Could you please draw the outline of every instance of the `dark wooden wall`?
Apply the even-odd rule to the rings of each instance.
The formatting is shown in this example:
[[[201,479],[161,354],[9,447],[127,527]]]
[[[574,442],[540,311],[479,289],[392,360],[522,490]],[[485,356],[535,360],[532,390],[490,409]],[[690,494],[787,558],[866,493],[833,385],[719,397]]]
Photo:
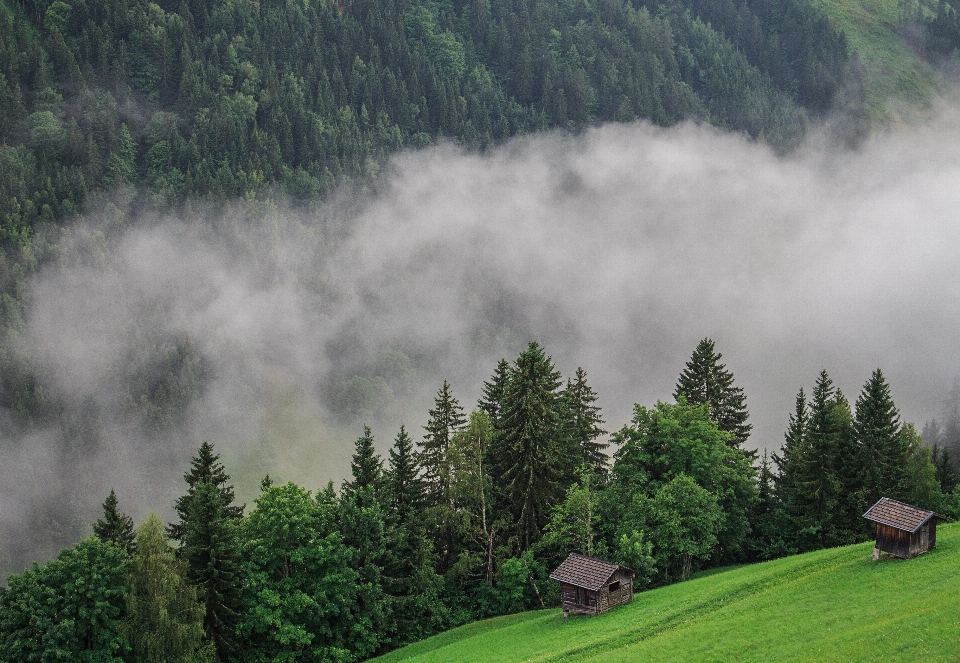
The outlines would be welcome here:
[[[933,518],[914,533],[907,532],[890,526],[877,523],[877,532],[876,547],[882,551],[906,559],[927,551],[935,547],[936,541],[936,520]]]

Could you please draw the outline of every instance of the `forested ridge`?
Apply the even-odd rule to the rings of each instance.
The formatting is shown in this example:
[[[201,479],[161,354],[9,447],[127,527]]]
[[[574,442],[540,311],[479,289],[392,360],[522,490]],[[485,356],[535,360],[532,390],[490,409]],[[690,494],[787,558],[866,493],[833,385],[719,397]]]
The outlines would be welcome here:
[[[559,588],[547,575],[570,551],[611,559],[634,570],[636,591],[688,579],[698,569],[762,560],[868,540],[873,532],[861,514],[881,497],[890,497],[960,517],[955,415],[940,432],[931,450],[910,423],[903,423],[880,368],[866,380],[853,405],[821,370],[808,397],[801,388],[780,452],[759,459],[743,446],[751,431],[746,396],[710,339],[702,339],[679,376],[672,401],[635,407],[632,420],[611,436],[613,454],[608,456],[602,412],[583,368],[565,380],[541,346],[533,341],[513,362],[500,361],[469,415],[444,380],[420,434],[401,426],[385,459],[376,452],[374,431],[366,425],[356,441],[349,480],[312,491],[290,482],[279,486],[267,475],[250,510],[237,504],[230,476],[212,444],[203,442],[187,467],[185,492],[175,502],[176,521],[164,527],[154,513],[135,529],[111,490],[91,537],[61,551],[55,560],[10,577],[0,592],[0,660],[10,662],[72,657],[109,661],[358,661],[476,619],[559,604]]]
[[[426,146],[444,138],[480,150],[511,136],[551,128],[576,130],[597,122],[645,119],[664,126],[694,117],[786,147],[798,141],[809,121],[831,110],[848,58],[846,42],[805,0],[742,3],[677,0],[666,4],[604,0],[446,0],[432,3],[401,0],[345,0],[341,2],[158,2],[7,0],[0,6],[0,236],[7,243],[26,242],[37,223],[55,221],[80,211],[90,196],[119,187],[134,187],[144,204],[167,208],[190,198],[270,197],[282,193],[301,200],[317,199],[347,180],[375,178],[384,158],[402,148]]]

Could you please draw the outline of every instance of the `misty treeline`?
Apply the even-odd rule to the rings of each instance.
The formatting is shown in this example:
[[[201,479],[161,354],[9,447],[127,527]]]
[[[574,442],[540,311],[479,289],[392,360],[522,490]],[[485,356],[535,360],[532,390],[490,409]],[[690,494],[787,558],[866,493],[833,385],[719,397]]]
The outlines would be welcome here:
[[[937,447],[926,446],[911,423],[902,423],[881,369],[872,372],[852,406],[822,370],[809,393],[800,389],[781,450],[769,457],[744,448],[751,431],[745,396],[710,339],[702,340],[683,369],[670,402],[635,407],[631,421],[604,442],[603,417],[582,367],[565,381],[543,348],[533,341],[512,363],[501,359],[469,414],[444,380],[420,435],[400,427],[385,458],[377,454],[373,431],[366,426],[355,444],[350,477],[337,490],[332,482],[314,492],[290,482],[278,486],[267,475],[251,510],[236,504],[230,477],[211,444],[203,442],[185,474],[186,490],[175,502],[176,521],[164,527],[153,513],[136,530],[111,490],[92,536],[61,552],[55,560],[10,578],[0,593],[0,660],[201,661],[358,661],[477,618],[558,605],[560,591],[547,575],[570,551],[610,559],[634,569],[637,590],[687,579],[699,569],[760,560],[867,540],[873,532],[861,514],[882,495],[960,516],[952,427],[960,420],[955,402],[943,433],[938,422],[927,424]]]
[[[907,40],[913,48],[925,58],[938,63],[952,62],[954,67],[960,51],[960,18],[954,3],[949,3],[944,0],[912,0],[899,3],[900,18],[898,33]]]
[[[512,136],[550,128],[577,130],[598,122],[646,119],[663,126],[694,117],[786,147],[797,143],[808,123],[831,110],[848,65],[847,42],[807,0],[771,0],[753,3],[677,0],[664,3],[641,0],[359,0],[286,1],[3,0],[0,9],[0,241],[22,245],[37,224],[72,216],[103,192],[123,188],[142,206],[170,209],[196,197],[273,199],[281,193],[303,201],[316,200],[347,180],[374,181],[385,157],[403,148],[422,147],[444,138],[480,150]]]

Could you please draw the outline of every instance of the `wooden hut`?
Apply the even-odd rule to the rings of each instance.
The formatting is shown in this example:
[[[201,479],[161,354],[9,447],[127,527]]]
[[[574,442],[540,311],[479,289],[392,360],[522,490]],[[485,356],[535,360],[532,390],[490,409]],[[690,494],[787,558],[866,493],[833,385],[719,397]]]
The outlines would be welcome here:
[[[566,559],[549,577],[560,583],[564,617],[572,613],[577,614],[599,614],[619,605],[632,601],[634,571],[614,563],[575,553],[571,553]]]
[[[880,552],[886,552],[897,557],[907,559],[932,549],[936,546],[936,524],[938,520],[949,520],[934,512],[884,497],[871,507],[862,517],[876,523],[876,544],[873,557],[878,560]]]

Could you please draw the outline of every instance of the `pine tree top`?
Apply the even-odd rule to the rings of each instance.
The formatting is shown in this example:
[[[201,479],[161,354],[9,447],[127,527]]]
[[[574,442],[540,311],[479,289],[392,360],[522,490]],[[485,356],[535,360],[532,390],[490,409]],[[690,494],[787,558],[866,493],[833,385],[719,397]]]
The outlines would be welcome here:
[[[216,487],[220,494],[225,516],[229,517],[236,521],[242,519],[245,505],[234,505],[235,495],[233,486],[229,483],[230,477],[226,472],[219,455],[214,453],[214,445],[204,440],[198,449],[197,455],[191,459],[191,470],[183,476],[189,488],[186,494],[177,499],[175,508],[180,519],[180,523],[170,523],[167,529],[172,539],[182,541],[185,533],[184,525],[187,521],[191,503],[197,487],[203,483],[209,483]]]
[[[734,376],[720,361],[722,354],[716,352],[714,340],[705,337],[698,344],[680,376],[673,395],[674,399],[684,396],[690,405],[710,404],[710,418],[717,423],[720,429],[733,434],[735,446],[743,447],[752,430],[752,425],[747,423],[749,415],[746,405],[746,398],[742,388],[734,386]],[[750,452],[751,456],[755,457],[755,452]]]
[[[365,425],[363,429],[363,434],[355,443],[355,450],[351,462],[352,481],[343,482],[343,492],[349,495],[366,488],[379,489],[383,470],[382,458],[376,454],[373,434],[370,427]]]
[[[112,487],[110,493],[102,505],[104,517],[97,520],[93,527],[94,533],[101,541],[113,543],[125,551],[128,555],[132,555],[136,552],[135,533],[132,518],[118,511],[118,500]]]

